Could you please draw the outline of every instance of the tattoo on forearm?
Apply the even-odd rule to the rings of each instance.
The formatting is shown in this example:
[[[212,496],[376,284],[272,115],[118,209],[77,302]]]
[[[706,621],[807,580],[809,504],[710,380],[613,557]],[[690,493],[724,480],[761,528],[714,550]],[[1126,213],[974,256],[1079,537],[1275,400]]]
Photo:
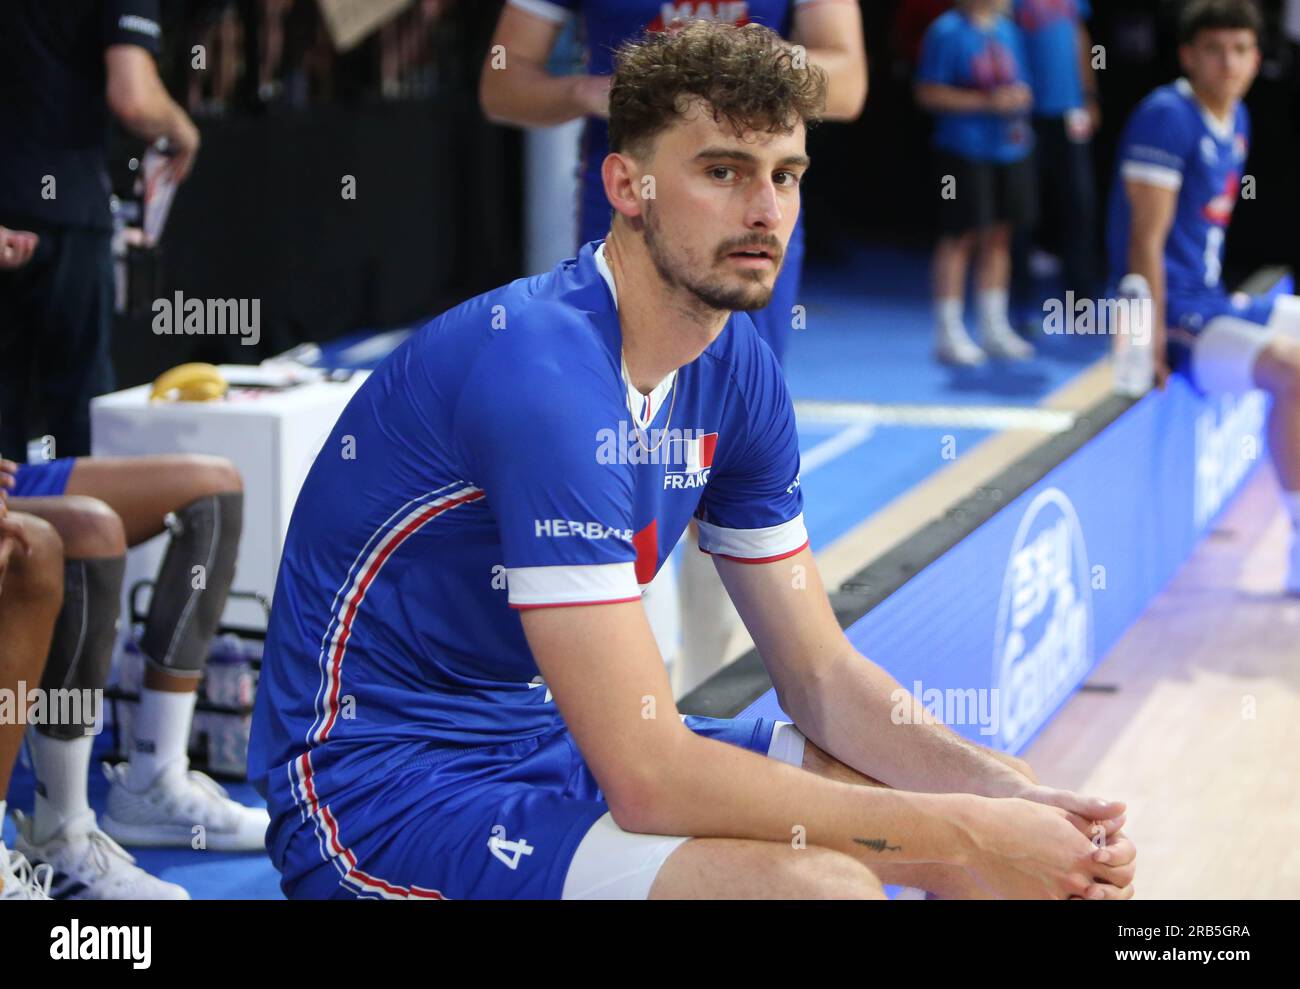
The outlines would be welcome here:
[[[853,841],[858,844],[863,845],[877,852],[901,850],[901,846],[887,844],[887,840],[882,838],[869,839],[863,838],[854,838]]]

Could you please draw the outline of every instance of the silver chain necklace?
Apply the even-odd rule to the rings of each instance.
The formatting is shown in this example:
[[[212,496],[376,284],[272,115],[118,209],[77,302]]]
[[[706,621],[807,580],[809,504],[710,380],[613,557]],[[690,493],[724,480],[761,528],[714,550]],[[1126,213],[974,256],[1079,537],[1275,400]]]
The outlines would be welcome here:
[[[621,364],[620,375],[623,386],[625,404],[632,418],[634,434],[641,449],[648,454],[652,454],[662,446],[667,437],[675,405],[677,377],[678,370],[673,372],[673,382],[671,388],[671,398],[669,410],[665,425],[658,442],[652,447],[647,447],[642,437],[642,431],[637,422],[636,414],[628,399],[628,370],[626,365],[625,354],[621,353]],[[655,411],[651,408],[651,414],[647,424],[653,420]]]
[[[632,420],[633,430],[639,447],[648,454],[652,454],[663,445],[670,427],[676,399],[677,371],[673,372],[673,380],[669,410],[664,429],[658,442],[652,447],[647,447],[642,436],[642,431],[637,422],[636,414],[628,399],[628,381],[630,376],[627,368],[624,350],[620,346],[620,374],[625,404]],[[611,258],[608,241],[604,245],[607,265]],[[654,419],[652,408],[648,423]],[[617,315],[617,299],[615,299],[616,315]]]

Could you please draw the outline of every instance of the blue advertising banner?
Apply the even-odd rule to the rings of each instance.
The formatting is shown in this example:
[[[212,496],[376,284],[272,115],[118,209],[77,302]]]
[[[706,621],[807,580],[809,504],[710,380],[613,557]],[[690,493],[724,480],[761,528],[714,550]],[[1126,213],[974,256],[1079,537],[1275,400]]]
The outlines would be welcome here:
[[[1266,395],[1256,391],[1238,399],[1207,400],[1176,375],[1165,392],[1148,394],[1062,463],[846,630],[855,647],[890,672],[936,716],[976,742],[1013,752],[1022,750],[1120,638],[1179,568],[1265,454]],[[748,707],[741,716],[783,717],[772,690]]]

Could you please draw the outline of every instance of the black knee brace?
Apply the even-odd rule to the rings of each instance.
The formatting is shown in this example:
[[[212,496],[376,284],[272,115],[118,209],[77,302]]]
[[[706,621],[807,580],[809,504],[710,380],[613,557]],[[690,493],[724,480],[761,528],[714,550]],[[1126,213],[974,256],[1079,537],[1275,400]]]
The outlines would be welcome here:
[[[156,580],[141,645],[147,662],[155,668],[174,675],[197,677],[203,672],[210,644],[221,617],[233,578],[242,526],[243,492],[229,492],[202,497],[167,517],[170,541]]]
[[[35,728],[50,737],[66,740],[80,737],[94,730],[100,701],[89,703],[90,691],[102,691],[108,678],[121,603],[121,591],[125,566],[124,556],[64,561],[64,602],[55,624],[50,651],[42,681],[47,710],[45,720]]]

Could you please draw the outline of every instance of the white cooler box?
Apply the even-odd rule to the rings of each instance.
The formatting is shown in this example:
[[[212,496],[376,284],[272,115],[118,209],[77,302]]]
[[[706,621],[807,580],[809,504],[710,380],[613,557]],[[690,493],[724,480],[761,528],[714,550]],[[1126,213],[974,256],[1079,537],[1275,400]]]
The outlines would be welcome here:
[[[278,390],[254,385],[284,380],[286,370],[227,364],[219,368],[232,386],[224,400],[207,403],[150,403],[148,384],[96,398],[91,404],[93,454],[97,456],[127,456],[167,453],[199,453],[223,456],[235,464],[243,476],[245,491],[244,524],[233,589],[271,597],[280,557],[296,497],[307,472],[345,405],[369,374],[358,370],[346,381],[312,380]],[[139,580],[154,580],[167,542],[163,534],[129,551],[124,586],[126,595]],[[231,599],[223,614],[223,626],[257,632],[265,630],[265,612],[255,600]],[[122,632],[129,630],[124,600]]]

